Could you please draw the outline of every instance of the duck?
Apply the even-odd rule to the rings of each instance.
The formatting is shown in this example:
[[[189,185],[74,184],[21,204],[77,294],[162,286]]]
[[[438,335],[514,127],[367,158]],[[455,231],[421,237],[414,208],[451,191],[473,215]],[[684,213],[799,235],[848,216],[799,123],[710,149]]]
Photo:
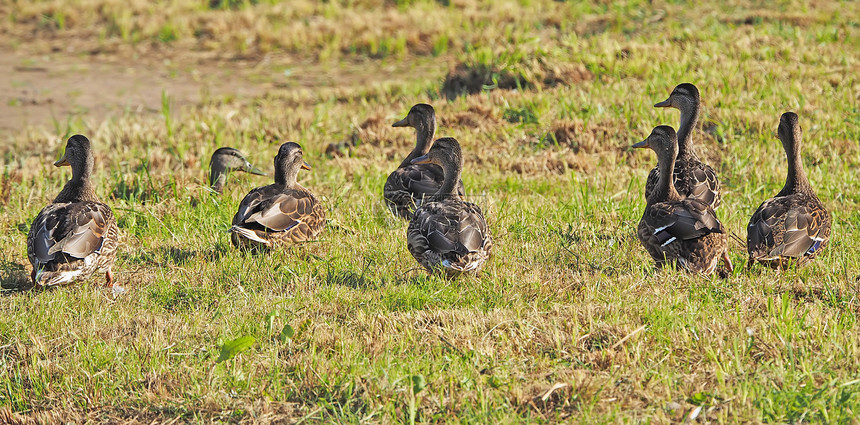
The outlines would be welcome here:
[[[680,110],[680,124],[676,134],[679,146],[673,175],[675,188],[681,196],[697,199],[711,206],[715,209],[719,207],[721,200],[721,184],[713,168],[701,162],[695,152],[693,144],[692,135],[698,121],[700,112],[700,95],[696,86],[689,83],[682,83],[675,87],[667,99],[654,105],[659,108],[673,107]],[[658,168],[653,168],[649,174],[646,183],[645,194],[646,200],[656,186],[660,175]]]
[[[325,210],[317,198],[307,189],[297,183],[297,176],[300,169],[311,170],[311,166],[303,160],[303,152],[300,144],[288,142],[281,145],[274,159],[274,183],[253,189],[243,198],[232,221],[231,240],[234,246],[246,248],[270,248],[276,245],[305,242],[315,239],[323,229],[326,221]]]
[[[218,194],[222,193],[225,186],[228,172],[233,171],[241,171],[256,175],[266,175],[266,173],[251,164],[241,152],[231,147],[222,147],[213,152],[210,162],[210,188]]]
[[[781,115],[778,127],[778,136],[786,153],[788,168],[785,184],[778,194],[762,203],[751,217],[747,229],[748,268],[755,263],[777,268],[793,263],[799,266],[805,266],[824,249],[829,240],[831,228],[831,215],[815,193],[804,171],[800,150],[802,131],[797,113],[787,112]]]
[[[655,128],[644,141],[634,144],[633,148],[650,148],[657,154],[659,175],[658,183],[649,194],[644,212],[637,229],[637,235],[640,241],[654,260],[659,269],[671,262],[690,272],[709,274],[713,273],[721,259],[730,273],[734,270],[728,255],[728,240],[726,230],[711,206],[695,198],[684,198],[676,189],[673,176],[678,148],[677,134],[672,127],[662,125]]]
[[[459,187],[463,163],[460,145],[455,138],[446,137],[436,140],[427,153],[411,160],[411,164],[435,164],[443,170],[444,179],[440,188],[416,209],[407,229],[407,248],[420,265],[432,274],[439,273],[452,277],[466,273],[477,273],[490,256],[493,244],[489,228],[481,210],[477,205],[463,200]]]
[[[400,164],[397,169],[389,175],[383,189],[383,196],[390,211],[397,217],[408,220],[412,218],[416,208],[437,192],[442,185],[444,178],[443,170],[438,165],[429,163],[425,164],[412,163],[412,160],[428,153],[432,145],[436,127],[435,110],[430,104],[415,104],[410,110],[405,118],[392,124],[393,127],[413,127],[416,131],[416,144],[414,148]],[[457,181],[456,188],[459,196],[465,196],[463,181]]]
[[[118,227],[111,208],[100,200],[96,193],[91,179],[94,165],[90,139],[78,134],[68,138],[63,156],[53,164],[57,167],[70,166],[72,173],[71,178],[51,203],[41,210],[32,223],[27,238],[28,257],[32,267],[31,279],[35,287],[49,287],[73,283],[85,280],[98,271],[104,271],[107,287],[113,287],[115,283],[112,271],[119,244]]]

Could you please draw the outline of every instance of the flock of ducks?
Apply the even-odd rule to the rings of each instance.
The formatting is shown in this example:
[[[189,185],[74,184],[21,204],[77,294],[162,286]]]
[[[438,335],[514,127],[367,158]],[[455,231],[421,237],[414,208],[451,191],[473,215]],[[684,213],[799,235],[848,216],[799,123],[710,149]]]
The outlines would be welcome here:
[[[651,171],[646,182],[645,192],[647,204],[637,230],[638,238],[660,268],[668,264],[675,264],[690,272],[713,273],[721,259],[729,273],[734,271],[728,255],[728,237],[724,226],[717,218],[715,210],[721,203],[720,183],[713,168],[701,162],[695,153],[692,140],[692,131],[697,123],[700,107],[699,91],[693,84],[683,83],[674,89],[667,100],[657,103],[654,107],[672,107],[680,110],[680,125],[677,132],[671,127],[662,125],[655,128],[645,141],[633,145],[634,148],[651,148],[657,154],[657,167]],[[776,196],[763,202],[752,216],[748,225],[747,250],[749,256],[747,267],[760,263],[777,268],[791,264],[804,265],[820,253],[829,240],[831,221],[829,213],[814,192],[805,174],[800,154],[800,146],[802,133],[797,114],[788,111],[779,118],[778,134],[788,160],[788,171],[784,187]]]
[[[478,272],[491,255],[493,244],[490,230],[479,206],[464,200],[465,191],[461,176],[464,158],[458,141],[450,137],[435,139],[436,119],[433,106],[418,103],[394,127],[413,127],[416,132],[416,146],[387,178],[382,194],[392,214],[407,221],[407,248],[420,265],[430,272],[450,276]],[[728,234],[714,211],[721,203],[720,183],[715,171],[696,156],[691,137],[700,113],[700,94],[693,84],[679,84],[667,99],[654,106],[679,108],[682,118],[678,131],[662,124],[634,148],[650,148],[657,154],[657,165],[649,174],[645,185],[646,206],[637,230],[638,238],[660,268],[670,264],[691,272],[711,274],[721,260],[729,272],[734,271],[728,256]],[[27,239],[28,256],[32,266],[31,278],[36,286],[46,287],[84,280],[98,271],[104,272],[107,286],[114,286],[113,267],[119,243],[117,224],[110,207],[100,201],[91,182],[93,159],[90,140],[80,134],[68,139],[64,155],[54,166],[71,166],[72,177],[50,205],[46,206],[33,221]],[[780,119],[778,133],[789,161],[785,187],[774,197],[763,202],[749,222],[747,242],[748,266],[756,262],[779,268],[791,264],[804,265],[821,251],[829,239],[831,217],[812,189],[804,172],[800,154],[801,131],[797,115],[787,111]],[[326,224],[325,210],[314,194],[296,182],[299,170],[311,170],[298,144],[290,142],[282,144],[274,160],[274,183],[251,190],[240,202],[232,221],[231,242],[237,247],[259,250],[317,239]],[[211,158],[210,187],[219,194],[226,184],[227,172],[236,170],[265,175],[234,148],[219,148]]]

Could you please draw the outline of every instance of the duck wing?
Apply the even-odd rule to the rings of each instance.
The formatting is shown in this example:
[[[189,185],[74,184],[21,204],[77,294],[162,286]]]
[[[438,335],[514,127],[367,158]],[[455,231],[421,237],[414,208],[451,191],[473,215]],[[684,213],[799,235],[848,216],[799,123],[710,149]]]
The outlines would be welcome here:
[[[479,207],[459,200],[450,199],[437,202],[430,202],[417,209],[407,231],[407,248],[420,264],[432,272],[440,268],[451,274],[476,271],[489,257],[492,247],[492,242],[489,229]]]
[[[319,213],[321,209],[317,200],[310,192],[293,189],[286,189],[270,186],[266,186],[251,191],[241,202],[238,210],[233,219],[232,224],[238,226],[253,226],[257,225],[270,231],[279,232],[287,231],[301,224],[320,221]]]
[[[830,215],[817,199],[795,195],[769,199],[763,203],[753,215],[748,226],[748,251],[753,257],[763,259],[774,259],[780,257],[800,257],[814,254],[819,249],[824,246],[829,238],[830,228]]]
[[[426,206],[426,208],[419,208],[413,221],[417,223],[417,227],[429,245],[427,248],[442,255],[448,254],[463,255],[480,250],[483,246],[489,233],[486,222],[477,206],[461,202],[435,202]]]
[[[645,191],[645,199],[647,200],[650,196],[650,195],[656,187],[659,180],[660,173],[658,167],[654,167],[649,173],[646,180]]]
[[[85,201],[70,203],[52,204],[43,209],[32,224],[28,237],[29,255],[31,263],[35,266],[45,264],[57,259],[57,254],[64,254],[75,258],[82,259],[101,250],[113,218],[111,210],[107,205],[96,202]]]
[[[691,158],[686,160],[677,160],[674,172],[674,182],[676,186],[676,190],[683,196],[696,199],[714,208],[719,206],[721,199],[721,185],[714,169],[708,165],[701,162],[696,159]]]
[[[673,176],[673,181],[679,194],[684,197],[698,200],[714,208],[718,207],[721,202],[721,184],[713,168],[697,160],[680,160],[676,160]],[[650,171],[646,181],[645,190],[645,199],[647,199],[656,187],[659,180],[659,171],[657,166]]]
[[[717,218],[712,208],[698,200],[687,199],[681,201],[657,203],[646,208],[642,218],[651,233],[660,245],[664,246],[676,240],[692,240],[711,233],[724,233],[723,225]]]
[[[411,211],[420,206],[427,199],[433,196],[442,186],[444,179],[442,168],[434,164],[414,164],[397,169],[389,175],[383,190],[384,197],[392,208],[396,209],[395,214],[405,218],[411,218]],[[465,195],[464,187],[461,179],[458,183],[458,192],[461,197]],[[404,209],[409,211],[403,213]]]

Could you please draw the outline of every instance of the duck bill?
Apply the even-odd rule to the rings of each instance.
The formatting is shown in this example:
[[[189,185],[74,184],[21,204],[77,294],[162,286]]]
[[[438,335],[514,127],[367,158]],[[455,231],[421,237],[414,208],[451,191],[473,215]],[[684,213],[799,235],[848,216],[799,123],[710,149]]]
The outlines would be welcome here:
[[[311,170],[312,168],[310,164],[306,162],[303,162],[301,168],[302,169],[307,170]]]
[[[650,146],[647,139],[632,145],[633,148],[649,148]]]
[[[663,108],[670,107],[672,106],[669,98],[663,101],[655,104],[654,103],[654,107]]]
[[[70,166],[70,164],[67,159],[65,152],[62,157],[54,163],[54,166],[59,167],[66,166]]]
[[[422,155],[422,156],[415,158],[410,161],[411,164],[427,164],[431,162],[429,157],[427,156],[429,155]]]
[[[392,124],[392,127],[407,127],[409,126],[408,119],[406,118],[403,119],[398,121]]]
[[[245,166],[245,171],[250,174],[265,176],[266,174],[265,172],[249,163]]]

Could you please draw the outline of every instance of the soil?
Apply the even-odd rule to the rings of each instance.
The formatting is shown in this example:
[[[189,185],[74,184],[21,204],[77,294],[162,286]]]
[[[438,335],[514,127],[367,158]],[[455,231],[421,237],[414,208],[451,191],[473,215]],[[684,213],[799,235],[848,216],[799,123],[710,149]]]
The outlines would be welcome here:
[[[167,93],[173,111],[213,99],[255,97],[273,89],[284,90],[360,86],[382,81],[404,80],[404,76],[423,74],[439,75],[444,72],[445,64],[425,64],[417,68],[401,69],[403,65],[395,63],[385,65],[360,63],[321,64],[284,55],[267,55],[257,58],[224,60],[188,51],[179,51],[168,55],[163,52],[142,52],[71,53],[24,44],[13,47],[0,45],[0,133],[14,133],[29,127],[51,127],[58,125],[64,128],[68,120],[80,117],[97,123],[124,113],[160,114],[162,110],[162,92]]]
[[[213,96],[228,94],[234,96],[251,96],[261,93],[270,84],[253,84],[248,78],[211,66],[196,66],[192,64],[177,64],[165,58],[160,66],[124,61],[116,57],[91,55],[73,56],[58,54],[27,54],[24,49],[0,48],[0,131],[13,132],[32,126],[52,126],[55,120],[63,126],[68,119],[80,116],[99,121],[125,112],[161,114],[163,92],[167,93],[172,108],[199,103],[206,95]]]

